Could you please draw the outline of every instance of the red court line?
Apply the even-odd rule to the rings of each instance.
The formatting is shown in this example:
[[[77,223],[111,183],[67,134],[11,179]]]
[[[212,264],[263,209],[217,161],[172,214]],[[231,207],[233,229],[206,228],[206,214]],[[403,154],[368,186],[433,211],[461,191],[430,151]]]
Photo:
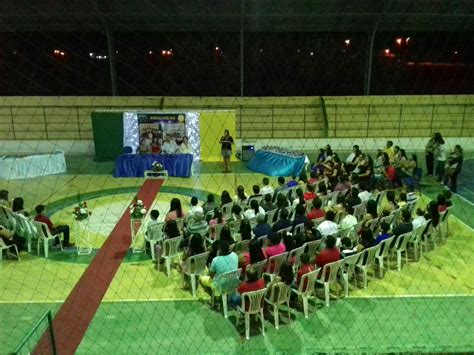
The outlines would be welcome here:
[[[131,244],[130,215],[127,209],[111,233],[60,308],[53,321],[56,343],[57,354],[74,354],[82,340],[104,296]],[[162,184],[163,180],[146,180],[138,192],[138,199],[142,200],[145,206],[150,207]],[[51,354],[52,350],[49,335],[45,333],[34,350],[34,354]]]

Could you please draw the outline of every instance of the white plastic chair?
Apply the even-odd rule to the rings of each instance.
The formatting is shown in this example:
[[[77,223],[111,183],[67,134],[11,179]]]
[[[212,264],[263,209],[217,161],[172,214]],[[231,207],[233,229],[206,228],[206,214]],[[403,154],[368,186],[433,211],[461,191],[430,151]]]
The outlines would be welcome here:
[[[44,246],[44,250],[45,258],[48,258],[49,248],[49,242],[55,240],[55,238],[58,238],[61,251],[63,251],[63,248],[61,238],[57,235],[52,235],[48,227],[45,223],[34,221],[34,223],[37,228],[38,235],[37,250],[38,255],[40,255],[40,245],[41,241],[43,242]]]
[[[293,269],[296,273],[299,268],[301,263],[300,257],[304,252],[306,247],[303,245],[302,247],[296,248],[292,250],[288,253],[288,261],[290,261],[294,258]]]
[[[357,220],[360,221],[362,220],[365,214],[366,210],[366,205],[363,203],[361,203],[361,204],[353,206],[353,216],[356,217]]]
[[[288,313],[288,318],[291,323],[291,314],[289,302],[290,302],[290,287],[286,284],[282,282],[278,282],[270,286],[270,294],[268,298],[265,298],[265,300],[269,305],[273,306],[274,314],[274,323],[277,330],[279,329],[279,306],[286,304],[287,309]]]
[[[359,236],[358,234],[362,227],[363,221],[360,221],[352,227],[351,226],[351,230],[347,235],[353,242],[357,242]]]
[[[290,227],[284,228],[277,231],[277,233],[281,235],[282,238],[284,238],[282,237],[288,233],[291,233],[293,227],[291,225]]]
[[[259,315],[261,322],[262,331],[262,335],[265,336],[265,326],[263,312],[263,299],[268,289],[265,288],[261,290],[244,293],[241,296],[241,305],[237,308],[237,312],[236,325],[238,326],[241,314],[243,313],[245,317],[245,329],[246,339],[249,340],[250,336],[250,316],[254,314]],[[248,307],[245,306],[248,305]]]
[[[22,214],[12,213],[14,218],[16,221],[16,233],[22,237],[26,238],[27,242],[27,249],[30,254],[33,247],[31,247],[33,238],[36,238],[37,232],[36,226],[33,225],[32,221],[23,215]]]
[[[313,260],[317,252],[318,252],[321,250],[322,240],[314,240],[316,241],[311,241],[307,242],[303,245],[305,248],[307,254],[309,254],[310,258],[310,260]]]
[[[0,262],[2,262],[3,258],[3,251],[5,251],[7,252],[7,256],[9,255],[18,259],[19,262],[20,260],[20,258],[17,246],[14,244],[9,245],[7,246],[2,238],[0,238]],[[15,255],[8,250],[13,249],[14,249],[16,253],[16,255]]]
[[[301,232],[304,232],[305,230],[305,224],[303,223],[301,223],[297,225],[294,228],[294,233],[295,235]]]
[[[392,228],[398,224],[399,224],[399,220],[402,210],[402,208],[398,208],[390,213],[393,219],[391,224],[391,228]]]
[[[377,260],[379,265],[379,273],[380,277],[383,277],[384,273],[384,260],[387,259],[387,269],[390,269],[390,261],[389,257],[390,247],[391,243],[394,241],[394,237],[390,237],[390,238],[384,240],[378,244],[378,248],[374,256]]]
[[[229,227],[234,238],[238,235],[240,239],[240,227],[242,220],[243,219],[235,219],[229,222]]]
[[[269,276],[271,281],[278,275],[282,264],[287,260],[288,256],[288,252],[277,255],[275,255],[269,258],[267,262],[267,269],[265,273],[264,274]]]
[[[250,240],[241,240],[235,244],[234,251],[241,253],[248,252],[249,248],[249,244]]]
[[[412,215],[416,205],[418,201],[418,198],[416,198],[408,202],[407,203],[406,207],[410,213]]]
[[[261,261],[248,265],[247,268],[252,268],[256,270],[258,279],[262,278],[263,274],[266,269],[267,261],[267,259]]]
[[[163,253],[162,257],[165,259],[165,263],[167,272],[167,276],[169,279],[171,272],[171,266],[172,262],[175,258],[179,256],[180,252],[179,251],[179,246],[181,242],[183,239],[183,237],[175,237],[177,238],[165,239],[163,242]]]
[[[202,275],[206,269],[206,263],[210,252],[205,252],[203,253],[191,256],[184,262],[186,266],[184,273],[190,277],[190,281],[192,290],[192,296],[196,298],[196,293],[197,283],[196,276]]]
[[[322,269],[317,278],[316,281],[324,286],[325,296],[325,302],[327,307],[329,307],[330,295],[330,284],[337,282],[337,276],[340,268],[345,260],[338,260],[338,261],[326,264]]]
[[[267,235],[263,235],[265,236],[258,237],[258,241],[262,247],[266,247],[268,243],[268,237]]]
[[[209,240],[207,240],[211,243],[215,240],[219,240],[222,229],[228,224],[224,223],[219,223],[221,224],[216,224],[210,227]]]
[[[363,279],[363,284],[365,289],[367,288],[368,280],[368,270],[374,261],[376,252],[379,247],[379,245],[363,250],[357,264],[356,265],[356,269],[360,269],[362,271]]]
[[[155,245],[158,244],[162,243],[163,239],[164,239],[163,234],[163,229],[164,223],[156,223],[158,224],[153,224],[148,226],[145,235],[145,240],[149,242],[150,244],[151,254],[152,260],[156,260],[155,249]]]
[[[411,237],[412,233],[413,232],[409,232],[404,234],[398,236],[398,237],[394,246],[392,250],[396,252],[397,258],[397,269],[400,273],[401,270],[402,254],[403,252],[405,255],[405,262],[408,264],[407,244]]]
[[[278,209],[274,209],[266,212],[267,219],[267,223],[272,227],[275,222],[273,220]]]
[[[342,260],[342,264],[340,268],[340,270],[344,283],[344,287],[345,297],[348,297],[349,293],[349,282],[352,276],[354,280],[355,287],[357,287],[357,281],[355,275],[355,268],[361,254],[357,253],[352,255],[348,256],[343,259]]]
[[[180,218],[176,218],[175,221],[177,225],[178,229],[182,235],[183,228],[184,230],[184,225],[186,217],[182,217]]]
[[[317,269],[317,270],[307,273],[302,276],[299,284],[298,289],[291,289],[291,291],[297,294],[298,298],[301,298],[303,302],[303,310],[305,318],[309,318],[309,307],[308,300],[311,298],[315,298],[314,294],[316,278],[318,273],[321,269]]]
[[[232,202],[225,204],[221,206],[221,208],[222,212],[226,219],[232,218],[231,217],[232,213],[231,211],[233,206],[233,202]]]
[[[423,255],[423,250],[422,246],[423,238],[423,233],[427,226],[429,222],[428,221],[413,230],[411,239],[408,241],[413,245],[414,253],[414,260],[416,261],[420,260]]]
[[[214,307],[216,294],[217,293],[221,294],[224,317],[228,318],[227,306],[228,300],[228,295],[233,294],[240,283],[240,279],[241,269],[237,269],[239,270],[232,271],[218,275],[214,278],[213,283],[211,300],[212,304],[212,307]]]

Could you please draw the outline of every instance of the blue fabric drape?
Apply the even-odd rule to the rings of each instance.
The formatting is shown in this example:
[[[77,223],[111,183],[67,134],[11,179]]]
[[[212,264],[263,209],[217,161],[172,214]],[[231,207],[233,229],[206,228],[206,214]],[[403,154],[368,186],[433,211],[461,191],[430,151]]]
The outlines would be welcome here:
[[[247,167],[251,170],[270,176],[289,176],[294,175],[298,176],[301,172],[304,166],[305,158],[304,156],[295,157],[284,154],[280,154],[266,151],[258,150],[251,160],[247,163]]]
[[[163,165],[164,169],[168,171],[168,176],[179,177],[191,177],[191,169],[193,161],[193,154],[176,154],[172,155],[160,154],[146,154],[142,155],[128,154],[123,154],[117,157],[116,161],[114,177],[144,177],[144,170],[152,170],[152,163],[155,161]]]

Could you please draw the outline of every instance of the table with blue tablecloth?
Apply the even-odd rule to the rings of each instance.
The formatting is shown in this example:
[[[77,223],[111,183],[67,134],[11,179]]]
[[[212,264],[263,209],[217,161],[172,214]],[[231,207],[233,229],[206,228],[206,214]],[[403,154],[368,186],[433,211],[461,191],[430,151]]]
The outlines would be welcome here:
[[[141,155],[133,154],[123,154],[117,157],[115,168],[114,177],[144,177],[145,170],[152,170],[152,166],[153,162],[160,163],[168,173],[169,176],[178,177],[190,177],[193,163],[193,154],[145,154]]]
[[[305,160],[305,155],[300,155],[294,156],[287,154],[265,150],[258,150],[247,164],[248,169],[270,176],[298,176],[304,168]]]

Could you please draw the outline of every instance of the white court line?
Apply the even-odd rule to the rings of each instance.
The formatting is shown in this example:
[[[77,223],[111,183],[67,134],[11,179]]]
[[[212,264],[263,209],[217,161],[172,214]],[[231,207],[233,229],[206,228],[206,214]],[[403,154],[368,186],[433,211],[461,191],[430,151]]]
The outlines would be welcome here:
[[[355,296],[349,296],[349,300],[350,298],[357,299],[362,299],[367,298],[371,299],[382,298],[454,298],[469,297],[473,297],[474,299],[474,294],[444,294],[446,295],[440,294],[425,294],[423,295],[377,295]]]
[[[474,203],[470,201],[464,197],[457,193],[456,193],[453,195],[459,198],[465,202],[472,206],[474,206]]]
[[[346,299],[374,299],[381,298],[379,299],[394,298],[457,298],[474,297],[474,293],[472,294],[435,294],[413,295],[374,295],[354,296],[350,296]],[[125,303],[150,302],[167,302],[176,301],[180,302],[187,301],[206,301],[210,299],[210,296],[209,299],[191,298],[161,298],[139,299],[110,300],[105,300],[100,303],[117,303],[121,302]],[[53,301],[0,301],[0,304],[38,304],[43,303],[47,304],[62,303],[66,300],[57,300]]]

